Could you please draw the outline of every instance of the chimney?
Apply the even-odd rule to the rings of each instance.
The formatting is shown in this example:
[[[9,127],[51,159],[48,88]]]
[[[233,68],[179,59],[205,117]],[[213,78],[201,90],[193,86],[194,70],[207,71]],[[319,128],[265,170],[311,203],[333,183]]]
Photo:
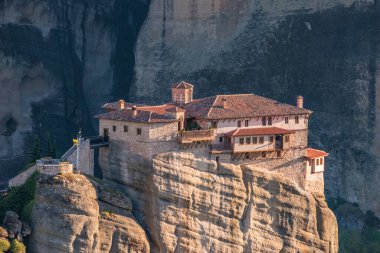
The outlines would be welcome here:
[[[135,104],[133,107],[132,105],[132,114],[133,116],[137,116],[137,108]]]
[[[303,108],[303,97],[302,96],[298,96],[297,99],[297,107],[299,108]]]
[[[227,101],[226,98],[222,98],[222,105],[223,109],[227,109],[228,107]]]
[[[119,99],[118,104],[119,109],[124,109],[125,107],[125,101],[124,100],[120,100]]]

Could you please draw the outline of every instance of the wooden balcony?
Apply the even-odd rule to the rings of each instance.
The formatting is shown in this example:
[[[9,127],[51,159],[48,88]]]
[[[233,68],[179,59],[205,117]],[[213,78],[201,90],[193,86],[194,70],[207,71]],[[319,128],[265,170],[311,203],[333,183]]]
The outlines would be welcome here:
[[[179,133],[178,141],[183,144],[186,143],[200,142],[207,141],[213,141],[215,138],[213,129],[208,129],[210,130],[201,130],[187,131],[183,131]]]

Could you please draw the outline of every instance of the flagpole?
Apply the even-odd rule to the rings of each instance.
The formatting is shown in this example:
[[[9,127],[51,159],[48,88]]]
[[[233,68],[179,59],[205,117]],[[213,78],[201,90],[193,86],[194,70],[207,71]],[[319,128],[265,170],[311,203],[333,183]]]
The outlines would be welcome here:
[[[79,158],[80,154],[79,151],[81,139],[81,129],[79,129],[79,131],[77,135],[77,157],[76,168],[78,173],[80,172],[79,169]]]

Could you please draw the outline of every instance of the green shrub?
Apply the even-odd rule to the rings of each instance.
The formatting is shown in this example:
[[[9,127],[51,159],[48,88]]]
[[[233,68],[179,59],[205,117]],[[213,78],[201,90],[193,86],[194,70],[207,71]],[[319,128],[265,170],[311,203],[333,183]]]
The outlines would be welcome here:
[[[38,173],[34,173],[22,186],[13,188],[9,193],[6,198],[0,198],[0,220],[2,220],[4,216],[6,211],[11,210],[19,214],[22,213],[23,208],[34,199],[35,191],[36,193],[37,179]]]
[[[0,238],[0,253],[1,253],[5,252],[9,250],[11,245],[9,241],[7,240],[9,239],[4,238]]]
[[[24,206],[22,211],[21,214],[21,219],[24,221],[31,223],[32,215],[33,208],[35,203],[35,199],[34,199],[32,200],[28,203],[28,204]]]
[[[19,240],[14,239],[13,241],[12,239],[10,251],[12,253],[26,253],[26,249],[25,245],[21,242],[17,241]]]

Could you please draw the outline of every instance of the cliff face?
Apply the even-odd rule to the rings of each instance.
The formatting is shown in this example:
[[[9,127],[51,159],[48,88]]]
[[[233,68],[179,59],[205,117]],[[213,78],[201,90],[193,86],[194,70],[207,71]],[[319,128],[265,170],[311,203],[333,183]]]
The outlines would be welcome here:
[[[136,221],[131,213],[132,208],[129,200],[121,193],[114,190],[108,190],[101,186],[97,186],[92,183],[84,176],[71,174],[67,174],[50,178],[40,178],[38,188],[36,201],[33,212],[33,233],[29,247],[31,251],[36,253],[53,252],[61,253],[74,252],[86,252],[90,253],[103,252],[112,252],[116,253],[125,252],[149,252],[149,244],[144,231]]]
[[[379,73],[379,47],[380,35],[378,29],[380,17],[378,1],[356,1],[346,0],[324,1],[305,0],[299,1],[216,1],[212,0],[192,1],[152,0],[147,20],[139,34],[136,51],[136,78],[130,92],[130,99],[135,100],[151,100],[159,102],[169,99],[169,85],[179,80],[184,79],[195,84],[195,97],[226,93],[254,93],[294,104],[296,95],[301,94],[305,97],[305,106],[315,112],[311,120],[310,145],[328,151],[330,156],[325,177],[328,196],[339,197],[358,203],[363,210],[371,210],[380,215],[380,201],[376,194],[380,189],[376,179],[380,176],[379,161],[379,105],[378,101]]]
[[[136,37],[147,10],[147,3],[143,0],[98,0],[94,1],[80,0],[55,0],[51,1],[33,0],[0,1],[0,137],[1,183],[18,172],[13,168],[21,169],[31,149],[35,135],[39,135],[43,147],[49,132],[57,144],[58,153],[64,152],[71,144],[71,140],[80,126],[86,136],[95,135],[93,115],[99,112],[99,106],[113,98],[126,97],[128,93],[128,80],[132,79],[134,57],[133,50]]]
[[[135,160],[132,164],[126,155],[119,155],[120,159],[105,160],[101,161],[107,179],[119,182],[118,186],[131,197],[134,207],[133,212],[146,231],[150,239],[152,252],[317,252],[338,252],[338,230],[335,216],[325,203],[324,196],[314,196],[298,188],[294,182],[275,174],[248,166],[237,166],[229,164],[218,164],[204,156],[185,152],[160,154],[153,160],[153,166],[147,166]]]

